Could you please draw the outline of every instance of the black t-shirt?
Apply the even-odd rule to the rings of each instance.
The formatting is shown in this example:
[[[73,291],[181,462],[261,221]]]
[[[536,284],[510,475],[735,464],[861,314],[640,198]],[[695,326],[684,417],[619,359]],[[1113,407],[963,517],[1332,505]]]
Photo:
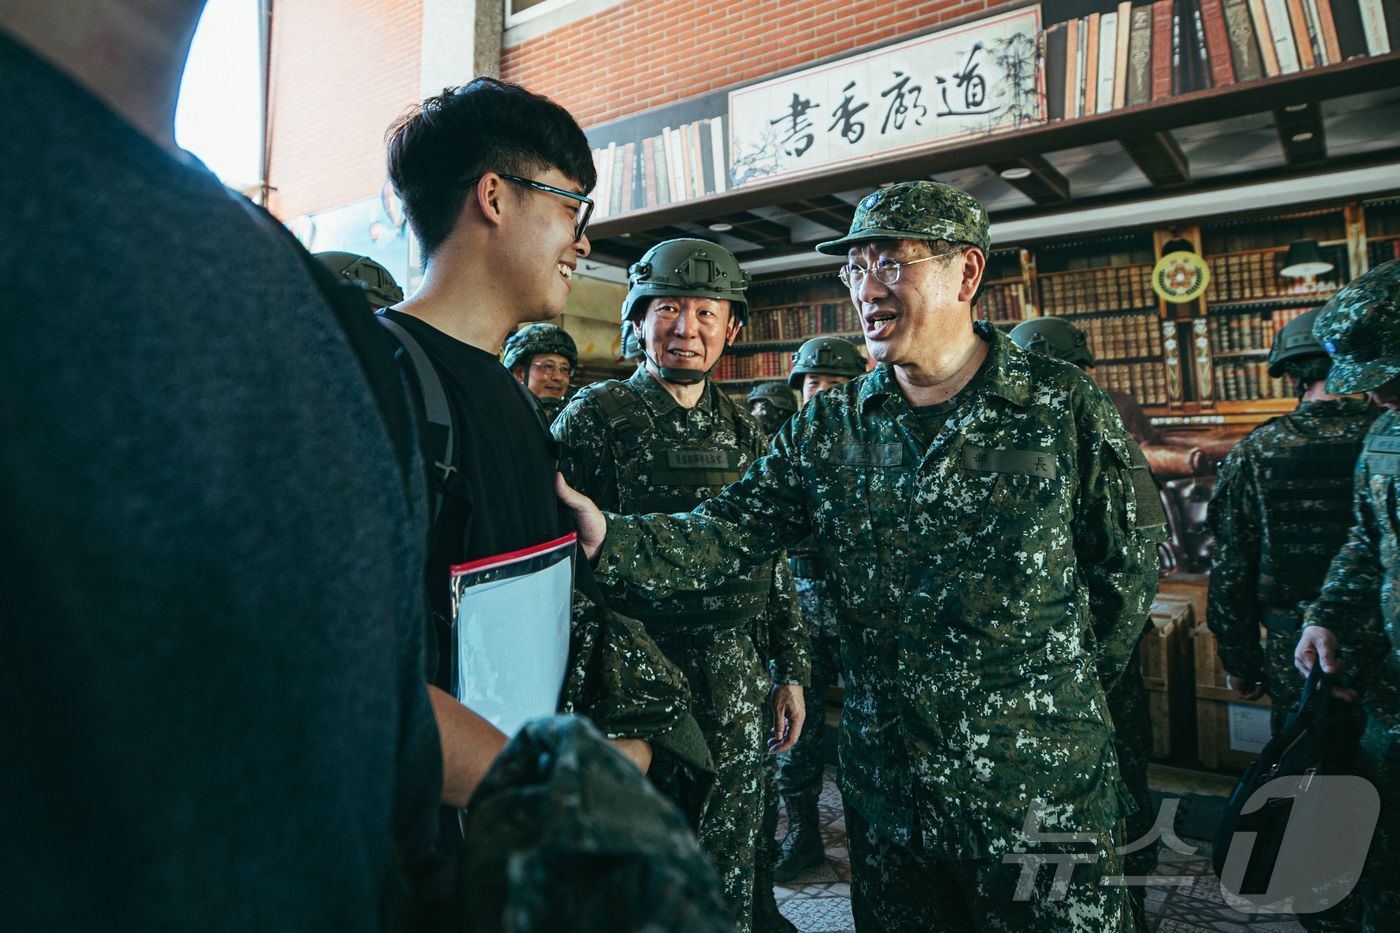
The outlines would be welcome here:
[[[383,420],[345,334],[286,238],[259,224],[204,167],[161,150],[69,78],[0,32],[0,195],[11,230],[0,242],[0,270],[7,287],[0,347],[0,518],[7,552],[0,571],[0,827],[7,930],[378,930],[390,896],[395,860],[430,846],[440,797],[441,756],[422,674],[424,509],[409,495]]]
[[[446,496],[432,538],[426,577],[431,604],[443,620],[450,615],[449,571],[452,565],[525,548],[558,538],[571,530],[561,519],[554,482],[556,444],[545,431],[533,402],[496,356],[455,339],[411,315],[389,310],[385,314],[409,330],[422,346],[437,370],[452,410],[457,466],[462,486],[461,494]],[[441,663],[433,682],[445,687]],[[424,451],[431,457],[441,456],[437,451]]]

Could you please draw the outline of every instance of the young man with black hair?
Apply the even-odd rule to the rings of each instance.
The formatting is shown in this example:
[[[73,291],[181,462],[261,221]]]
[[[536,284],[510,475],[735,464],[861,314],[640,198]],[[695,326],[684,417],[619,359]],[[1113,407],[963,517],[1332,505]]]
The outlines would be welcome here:
[[[450,469],[434,473],[442,503],[430,537],[427,585],[438,622],[429,676],[451,785],[455,750],[483,747],[473,715],[452,696],[456,653],[450,575],[454,567],[500,555],[512,555],[558,541],[572,530],[557,504],[553,483],[558,453],[534,401],[497,358],[504,340],[521,323],[550,320],[562,313],[578,261],[589,253],[586,233],[595,174],[587,141],[567,110],[522,88],[484,77],[425,100],[389,130],[388,171],[424,255],[425,279],[416,294],[384,315],[421,347],[445,391],[454,429]],[[710,762],[688,710],[684,678],[635,623],[599,610],[580,595],[570,636],[569,671],[559,707],[588,716],[645,772],[660,752],[653,777],[699,788]],[[586,584],[587,562],[579,562],[578,578]],[[428,463],[442,458],[441,451],[426,450]]]

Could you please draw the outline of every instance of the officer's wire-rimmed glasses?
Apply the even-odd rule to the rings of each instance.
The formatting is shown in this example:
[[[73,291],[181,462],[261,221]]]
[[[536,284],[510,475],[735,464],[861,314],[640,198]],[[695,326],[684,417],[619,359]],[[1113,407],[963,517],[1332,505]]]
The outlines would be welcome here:
[[[583,237],[595,206],[593,200],[584,195],[546,184],[527,178],[511,174],[498,173],[501,178],[538,190],[562,196],[578,202],[574,234],[575,243]],[[478,176],[462,183],[464,188],[475,186],[482,176]]]
[[[572,375],[573,370],[568,363],[558,364],[552,361],[532,361],[530,364],[531,368],[535,369],[544,374],[552,376],[558,374],[568,378]]]
[[[841,282],[849,288],[854,289],[861,287],[868,273],[873,273],[876,280],[887,286],[897,284],[903,267],[946,257],[959,251],[959,247],[954,248],[917,259],[901,261],[883,257],[876,261],[873,267],[869,268],[852,263],[842,266],[837,272],[837,276]]]

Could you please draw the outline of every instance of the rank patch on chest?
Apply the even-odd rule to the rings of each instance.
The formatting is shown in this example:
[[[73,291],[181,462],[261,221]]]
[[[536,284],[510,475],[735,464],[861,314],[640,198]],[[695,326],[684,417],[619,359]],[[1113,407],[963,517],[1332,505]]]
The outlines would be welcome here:
[[[1057,467],[1053,452],[1044,450],[1000,449],[986,448],[973,445],[964,445],[962,452],[962,464],[963,468],[984,472],[1013,473],[1054,479],[1057,475]]]
[[[705,469],[736,470],[740,468],[739,452],[734,450],[674,450],[666,452],[666,463],[670,469]]]

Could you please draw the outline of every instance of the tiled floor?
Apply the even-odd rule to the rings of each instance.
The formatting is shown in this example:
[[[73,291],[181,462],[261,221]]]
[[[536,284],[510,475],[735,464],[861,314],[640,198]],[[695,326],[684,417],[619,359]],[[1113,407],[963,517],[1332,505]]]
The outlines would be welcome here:
[[[1165,882],[1146,891],[1150,933],[1193,933],[1198,930],[1213,933],[1293,933],[1302,929],[1293,919],[1274,916],[1247,916],[1227,907],[1210,865],[1210,843],[1197,836],[1208,835],[1219,809],[1220,795],[1229,790],[1229,780],[1154,767],[1151,776],[1153,788],[1167,798],[1180,797],[1175,827],[1181,840],[1197,850],[1188,855],[1159,846],[1159,862],[1155,875]],[[828,859],[826,863],[796,881],[774,888],[780,910],[804,933],[846,933],[854,930],[850,907],[850,869],[846,843],[844,815],[834,780],[834,769],[828,769],[821,799],[821,815]],[[1189,882],[1165,883],[1167,878],[1190,878]],[[780,825],[779,839],[786,829]]]

